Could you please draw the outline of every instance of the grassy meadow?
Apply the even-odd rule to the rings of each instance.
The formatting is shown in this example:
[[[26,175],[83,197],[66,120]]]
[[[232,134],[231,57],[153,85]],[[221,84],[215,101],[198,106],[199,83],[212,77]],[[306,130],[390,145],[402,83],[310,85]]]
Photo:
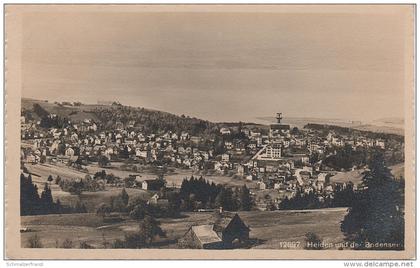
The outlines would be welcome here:
[[[345,208],[295,211],[261,211],[239,212],[240,216],[251,229],[250,238],[254,241],[253,248],[260,249],[280,249],[283,242],[300,242],[299,247],[303,247],[304,237],[307,232],[314,232],[326,242],[342,242],[344,238],[340,230],[340,223],[347,211]],[[39,236],[44,247],[53,247],[60,246],[65,239],[71,239],[74,247],[78,248],[80,242],[86,242],[96,248],[103,248],[116,239],[123,239],[125,233],[136,231],[138,223],[132,220],[111,224],[104,224],[102,218],[92,213],[85,214],[53,215],[31,216],[21,216],[21,226],[31,230],[21,234],[21,243],[24,248],[27,244],[28,238],[35,234]],[[172,219],[160,219],[162,229],[166,231],[168,237],[157,239],[154,246],[161,248],[175,248],[177,239],[183,236],[190,226],[208,223],[212,215],[212,212],[192,212],[183,214],[182,218]]]

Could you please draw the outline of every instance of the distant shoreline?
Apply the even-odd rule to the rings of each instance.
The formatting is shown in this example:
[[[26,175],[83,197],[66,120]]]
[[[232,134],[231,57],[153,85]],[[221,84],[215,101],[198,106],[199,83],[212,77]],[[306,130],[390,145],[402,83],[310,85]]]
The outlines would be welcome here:
[[[377,119],[370,122],[364,122],[355,120],[332,118],[301,117],[286,117],[283,119],[283,123],[291,125],[293,127],[303,128],[306,124],[310,123],[330,125],[352,128],[352,129],[368,131],[380,133],[393,134],[404,136],[404,119],[400,118],[387,118]],[[270,116],[255,117],[255,120],[248,120],[244,121],[240,120],[236,121],[214,121],[205,119],[201,119],[211,122],[221,124],[236,124],[239,122],[250,125],[263,125],[267,126],[272,123],[276,122],[276,117]],[[55,101],[51,100],[44,100],[22,97],[21,102],[34,102],[54,104]],[[137,108],[143,108],[152,111],[156,111],[178,115],[174,113],[138,106]],[[87,103],[82,104],[86,106],[112,106],[110,105]],[[121,104],[124,106],[135,107],[132,106]],[[188,116],[192,118],[198,118],[193,116]]]

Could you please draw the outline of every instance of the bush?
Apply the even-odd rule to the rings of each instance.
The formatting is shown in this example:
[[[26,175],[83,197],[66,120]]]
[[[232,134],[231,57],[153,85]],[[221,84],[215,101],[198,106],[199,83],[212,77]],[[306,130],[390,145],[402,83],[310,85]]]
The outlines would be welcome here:
[[[73,243],[70,239],[66,238],[63,242],[61,246],[61,248],[70,249],[68,248],[73,248]]]
[[[28,239],[28,243],[27,243],[29,248],[42,248],[43,246],[41,241],[37,234],[36,234],[32,236]]]
[[[83,242],[80,242],[79,248],[82,249],[93,249],[94,247],[89,244],[85,241],[81,241]]]
[[[117,239],[111,244],[111,248],[125,248],[126,246],[124,241],[119,239]]]
[[[139,232],[140,233],[129,234],[125,235],[125,239],[124,244],[125,248],[141,248],[145,247],[146,243],[146,238],[143,234]]]

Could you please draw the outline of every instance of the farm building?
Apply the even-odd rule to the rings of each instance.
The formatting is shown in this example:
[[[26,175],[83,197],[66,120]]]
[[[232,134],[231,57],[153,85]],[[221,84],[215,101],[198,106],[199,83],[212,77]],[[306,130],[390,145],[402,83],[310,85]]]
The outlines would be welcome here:
[[[237,248],[247,244],[249,237],[250,228],[243,222],[239,215],[225,212],[218,212],[211,220],[210,224],[195,226],[190,227],[183,237],[178,241],[178,245],[182,248],[207,249]]]

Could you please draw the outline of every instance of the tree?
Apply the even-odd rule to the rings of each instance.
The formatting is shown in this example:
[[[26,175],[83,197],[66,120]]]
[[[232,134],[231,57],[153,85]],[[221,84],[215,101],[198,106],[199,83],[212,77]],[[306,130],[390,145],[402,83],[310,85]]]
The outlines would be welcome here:
[[[141,202],[141,203],[136,204],[131,210],[129,214],[130,218],[136,220],[140,220],[144,219],[145,215],[146,215],[147,211],[146,203],[145,202]]]
[[[240,199],[240,210],[249,211],[251,210],[252,206],[252,200],[249,189],[248,189],[246,185],[244,185],[241,189],[239,197]]]
[[[108,166],[109,162],[109,159],[105,156],[100,156],[98,160],[98,164],[100,167],[104,167]]]
[[[299,133],[299,129],[297,127],[293,127],[290,132],[290,134],[294,135],[298,135]]]
[[[124,241],[119,240],[117,239],[112,245],[113,248],[136,248],[134,249],[144,248],[146,245],[146,239],[143,233],[139,232],[131,234],[126,234],[125,237]]]
[[[233,197],[233,192],[231,188],[224,188],[223,195],[223,202],[221,207],[229,211],[231,211],[235,210],[235,203]]]
[[[111,197],[111,211],[120,212],[124,212],[126,209],[126,204],[125,204],[123,199],[121,195],[119,195],[115,197]]]
[[[395,247],[389,248],[379,248],[386,249],[400,250],[404,248],[404,183],[394,179],[389,170],[385,165],[382,154],[375,154],[369,166],[370,171],[367,172],[363,178],[362,185],[364,189],[356,194],[348,213],[342,222],[341,227],[348,241],[356,242],[358,249],[369,249],[369,243],[384,243],[397,245]]]
[[[223,187],[222,185],[215,185],[214,183],[210,183],[201,177],[197,179],[192,176],[190,179],[184,179],[181,185],[179,196],[180,200],[174,199],[171,201],[179,202],[182,210],[193,210],[198,203],[201,206],[207,205],[209,207],[214,207],[214,202],[218,194]]]
[[[60,183],[61,179],[61,178],[58,174],[55,180],[55,184],[59,185],[58,184]]]
[[[57,213],[61,208],[61,204],[53,202],[51,190],[47,182],[40,197],[38,193],[38,188],[32,181],[31,174],[26,178],[22,173],[20,177],[21,182],[20,189],[20,197],[21,215],[37,215],[44,214]]]
[[[33,110],[38,116],[42,118],[43,117],[47,117],[49,114],[49,112],[45,110],[42,106],[37,103],[33,104]]]
[[[28,177],[25,177],[24,174],[21,174],[20,179],[20,197],[21,215],[30,215],[39,214],[39,197],[37,185],[33,184],[31,175],[29,173]]]
[[[71,240],[68,238],[67,238],[62,242],[61,247],[61,248],[70,249],[68,248],[73,248],[73,244],[72,240]]]
[[[126,248],[126,242],[120,239],[116,239],[111,245],[111,248]]]
[[[355,194],[353,190],[354,183],[350,182],[341,187],[335,187],[334,192],[334,199],[333,197],[331,206],[334,207],[351,207],[352,202],[355,198]]]
[[[267,202],[266,209],[268,211],[273,211],[278,209],[278,208],[272,200],[271,199]]]
[[[173,217],[175,217],[179,215],[179,211],[181,206],[181,199],[179,193],[175,192],[169,192],[168,194],[167,192],[167,197],[169,205],[168,216]]]
[[[61,214],[62,210],[61,202],[59,198],[58,197],[56,203],[57,209],[57,213]]]
[[[94,247],[86,242],[87,241],[81,241],[79,244],[79,248],[82,249],[93,249]]]
[[[123,188],[121,194],[120,193],[121,197],[121,198],[124,204],[125,205],[127,206],[128,205],[129,197],[129,196],[126,191],[125,188]]]
[[[43,246],[41,241],[38,235],[36,234],[32,236],[28,239],[27,247],[28,246],[30,248],[42,248]]]
[[[156,219],[149,215],[146,215],[144,219],[140,222],[139,227],[139,234],[144,237],[146,244],[149,245],[153,242],[153,239],[157,236],[161,237],[165,237],[166,236],[165,232],[161,229],[160,224],[160,222],[156,220]]]
[[[43,209],[46,213],[51,212],[52,212],[54,203],[51,191],[51,190],[46,182],[42,193],[41,194],[41,205]]]
[[[103,217],[101,218],[105,219],[105,216],[109,214],[111,212],[111,208],[106,204],[105,203],[101,203],[98,207],[96,211],[96,213],[97,215]]]
[[[84,203],[83,203],[79,200],[78,202],[77,200],[75,207],[74,206],[74,211],[77,213],[87,213],[87,210]]]
[[[222,188],[216,197],[215,202],[215,206],[220,208],[221,207],[223,208],[225,204],[224,199],[225,194],[225,190],[226,189]]]

